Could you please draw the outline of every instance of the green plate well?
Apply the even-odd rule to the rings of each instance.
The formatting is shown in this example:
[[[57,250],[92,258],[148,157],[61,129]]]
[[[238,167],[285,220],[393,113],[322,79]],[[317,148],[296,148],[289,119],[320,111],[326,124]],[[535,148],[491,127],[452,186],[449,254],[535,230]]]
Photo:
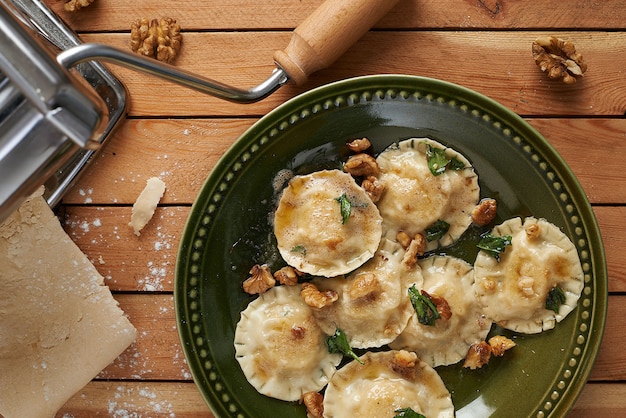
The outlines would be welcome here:
[[[499,205],[497,222],[515,216],[543,217],[561,228],[575,244],[583,265],[586,283],[577,308],[553,330],[532,336],[506,333],[517,342],[515,349],[476,372],[455,365],[438,369],[453,397],[458,417],[563,417],[572,406],[586,382],[599,349],[606,319],[607,293],[606,261],[599,229],[591,207],[582,188],[566,163],[541,135],[517,115],[496,102],[464,87],[437,80],[412,76],[382,75],[349,79],[314,89],[281,105],[254,124],[221,158],[197,196],[181,238],[176,270],[175,301],[179,332],[188,364],[201,393],[217,417],[289,418],[307,416],[302,405],[274,400],[258,394],[245,379],[234,356],[233,335],[241,311],[253,299],[240,289],[252,264],[267,263],[274,268],[284,265],[276,249],[270,221],[280,187],[281,169],[301,174],[324,168],[338,168],[347,156],[345,143],[353,138],[368,137],[377,153],[392,143],[411,137],[430,137],[463,153],[472,162],[479,176],[482,197],[496,197]],[[477,251],[468,244],[479,231],[470,229],[460,244],[441,251],[473,262]]]

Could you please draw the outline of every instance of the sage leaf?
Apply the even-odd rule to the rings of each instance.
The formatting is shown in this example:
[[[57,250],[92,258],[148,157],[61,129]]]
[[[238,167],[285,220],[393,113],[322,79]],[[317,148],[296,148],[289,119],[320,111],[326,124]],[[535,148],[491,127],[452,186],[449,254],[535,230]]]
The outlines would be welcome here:
[[[500,260],[500,254],[504,253],[504,252],[508,246],[512,245],[512,238],[510,235],[502,236],[495,236],[489,233],[483,235],[481,239],[477,245],[478,248],[484,251],[493,257],[499,262]]]
[[[566,297],[563,289],[558,286],[554,286],[548,293],[545,305],[546,309],[551,310],[558,314],[560,306],[566,302]]]
[[[396,414],[393,418],[426,418],[425,416],[419,413],[415,412],[412,408],[408,407],[407,408],[397,409],[395,410]]]
[[[408,296],[415,311],[419,322],[424,325],[433,326],[435,325],[435,321],[441,317],[434,303],[426,295],[422,293],[413,285],[408,290]]]
[[[433,224],[425,229],[426,237],[427,241],[436,241],[442,238],[449,230],[450,224],[442,220],[438,220]]]
[[[329,353],[340,353],[344,355],[352,358],[358,362],[363,365],[364,363],[352,349],[348,342],[347,337],[343,331],[337,328],[334,334],[327,339],[327,345]]]
[[[346,224],[348,221],[351,214],[352,206],[351,202],[350,201],[347,197],[345,193],[344,193],[339,197],[335,199],[335,200],[339,202],[340,206],[340,211],[342,219],[342,224]]]
[[[426,146],[426,154],[428,166],[431,173],[435,176],[443,174],[447,169],[457,171],[462,170],[466,165],[456,157],[449,158],[444,149],[433,147],[429,144],[424,142]]]

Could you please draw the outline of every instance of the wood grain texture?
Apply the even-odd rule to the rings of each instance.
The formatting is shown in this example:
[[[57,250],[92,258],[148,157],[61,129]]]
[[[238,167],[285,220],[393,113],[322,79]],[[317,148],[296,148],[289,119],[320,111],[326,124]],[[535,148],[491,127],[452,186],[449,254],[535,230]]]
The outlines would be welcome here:
[[[626,416],[626,393],[624,385],[612,384],[588,384],[583,390],[579,398],[571,411],[567,416],[569,418],[609,417],[617,417]]]
[[[176,381],[191,380],[191,375],[187,365],[177,331],[176,319],[173,296],[169,294],[120,294],[115,297],[138,331],[137,340],[110,365],[101,372],[96,379],[149,380],[165,380]]]
[[[599,354],[590,377],[591,380],[606,381],[623,381],[626,368],[626,350],[623,349],[623,331],[626,326],[626,296],[609,296],[607,319],[607,323],[605,332]]]
[[[626,191],[621,167],[621,159],[615,156],[626,156],[626,119],[585,118],[581,119],[550,118],[542,119],[528,119],[530,124],[536,128],[558,152],[570,167],[580,182],[590,201],[597,204],[618,204],[626,201]]]
[[[254,122],[246,119],[133,119],[126,122],[96,157],[89,168],[80,179],[78,184],[64,198],[64,204],[132,204],[145,185],[146,180],[153,176],[161,178],[166,184],[166,191],[161,201],[164,204],[191,204],[212,169],[222,155],[243,132]]]
[[[304,86],[288,84],[260,103],[245,105],[226,102],[116,65],[107,64],[126,86],[130,94],[129,118],[111,138],[58,209],[65,230],[92,261],[139,332],[138,340],[65,405],[56,418],[117,417],[213,417],[191,378],[179,341],[173,296],[178,245],[193,200],[221,156],[260,117],[300,93],[331,82],[361,75],[402,74],[439,78],[480,92],[524,117],[558,152],[579,180],[593,207],[606,249],[609,297],[607,326],[598,358],[587,384],[568,417],[626,416],[626,351],[622,348],[626,326],[626,181],[622,161],[626,155],[626,8],[623,0],[592,1],[588,0],[401,0],[391,12],[329,68],[314,74]],[[66,13],[61,1],[45,0],[87,42],[100,42],[129,50],[131,22],[141,17],[154,18],[166,16],[177,18],[183,29],[183,47],[175,66],[244,89],[264,81],[274,68],[273,54],[287,45],[293,31],[323,0],[227,0],[166,2],[151,0],[98,0],[78,13]],[[573,42],[590,67],[584,78],[569,86],[550,80],[536,67],[531,54],[532,40],[545,35],[555,35]],[[168,186],[154,217],[138,237],[128,225],[132,203],[152,175],[162,178]]]
[[[139,332],[138,340],[92,382],[70,400],[59,414],[68,413],[75,418],[108,412],[114,417],[113,410],[125,409],[151,416],[160,416],[173,413],[177,416],[203,416],[209,411],[201,400],[182,356],[180,344],[175,328],[175,313],[171,295],[153,295],[152,294],[116,295],[121,307],[126,311]],[[591,376],[591,384],[586,386],[572,413],[576,416],[583,416],[591,410],[614,411],[625,411],[626,405],[622,398],[626,393],[625,385],[593,384],[623,378],[622,370],[626,367],[626,354],[621,345],[621,331],[626,325],[626,296],[611,296],[609,304],[608,324],[599,356]],[[595,402],[606,403],[603,408]],[[117,379],[121,381],[108,381]]]
[[[90,383],[65,404],[62,410],[57,414],[55,418],[81,418],[130,416],[158,418],[213,418],[214,416],[204,402],[196,386],[190,382],[107,382],[95,381]],[[618,417],[626,415],[626,388],[622,385],[603,383],[591,383],[586,386],[567,418],[610,417]]]
[[[107,207],[77,206],[65,208],[63,216],[64,227],[70,236],[88,257],[105,279],[105,284],[115,291],[143,291],[152,292],[173,291],[174,275],[178,247],[189,208],[177,206],[157,208],[154,217],[142,231],[140,236],[136,236],[129,224],[132,207]]]
[[[184,359],[181,345],[176,328],[175,311],[172,295],[164,294],[135,293],[137,294],[116,294],[116,298],[139,333],[138,340],[99,375],[97,379],[144,380],[191,380],[191,375]],[[595,365],[590,377],[591,381],[616,381],[623,380],[626,366],[626,351],[621,343],[623,339],[623,330],[626,325],[626,296],[613,295],[609,297],[607,324],[601,348]]]
[[[423,32],[385,32],[369,33],[328,69],[314,74],[306,84],[298,88],[290,83],[260,102],[252,104],[232,104],[138,72],[115,66],[113,70],[128,88],[132,97],[130,116],[187,116],[262,115],[303,91],[335,81],[357,76],[393,73],[438,78],[475,90],[503,104],[519,114],[547,116],[561,115],[605,115],[622,116],[626,111],[626,96],[620,93],[626,90],[626,66],[618,64],[617,57],[626,55],[626,32],[565,32],[558,35],[575,43],[589,65],[585,78],[571,86],[548,78],[538,69],[531,55],[531,44],[540,34],[528,31],[510,32],[427,31]],[[284,48],[290,40],[289,32],[193,32],[184,34],[183,46],[176,65],[205,77],[241,88],[246,88],[263,82],[275,67],[272,58],[274,51]],[[129,34],[87,34],[82,37],[87,42],[101,42],[129,50]]]
[[[57,413],[56,418],[88,418],[99,417],[130,418],[134,417],[159,418],[214,418],[196,386],[191,382],[118,382],[92,381],[65,404],[63,408]]]
[[[89,258],[104,277],[108,286],[114,291],[173,291],[175,263],[179,243],[190,208],[177,206],[158,208],[152,220],[137,238],[128,224],[132,208],[116,206],[68,206],[63,209],[62,217],[64,226],[69,235]],[[594,207],[602,235],[608,264],[609,288],[610,292],[626,292],[626,260],[623,256],[623,250],[626,246],[626,227],[623,222],[626,217],[626,207]]]
[[[604,244],[608,269],[609,283],[609,292],[626,292],[626,257],[624,257],[624,250],[626,247],[626,226],[624,221],[626,218],[626,206],[618,206],[616,207],[595,207],[594,212],[597,218],[601,232]]]
[[[566,29],[570,28],[591,29],[623,29],[626,13],[621,0],[590,1],[586,0],[555,1],[547,0],[531,0],[523,2],[512,0],[401,0],[376,27],[383,29],[417,29],[440,28],[472,30],[481,29]],[[54,0],[45,1],[78,31],[129,31],[131,21],[144,17],[153,18],[164,16],[177,18],[185,30],[238,30],[277,29],[290,30],[298,25],[321,4],[322,0],[301,1],[283,0],[217,0],[202,2],[190,0],[180,0],[174,3],[160,3],[149,0],[139,0],[131,2],[120,0],[96,1],[93,5],[79,13],[68,13],[63,10],[62,3]]]
[[[192,204],[198,191],[220,157],[257,119],[230,119],[133,119],[124,124],[94,160],[92,165],[80,179],[76,186],[64,198],[65,204],[132,204],[150,176],[157,176],[166,182],[167,190],[162,200],[163,204]],[[626,187],[623,187],[622,160],[614,156],[626,156],[626,119],[560,118],[537,119],[533,118],[528,120],[562,156],[580,182],[590,201],[595,204],[617,204],[626,201]]]

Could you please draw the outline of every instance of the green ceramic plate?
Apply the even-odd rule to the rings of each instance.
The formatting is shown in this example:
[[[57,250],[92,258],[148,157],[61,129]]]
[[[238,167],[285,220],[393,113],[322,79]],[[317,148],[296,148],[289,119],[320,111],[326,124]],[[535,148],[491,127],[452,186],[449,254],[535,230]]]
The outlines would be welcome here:
[[[497,222],[517,215],[543,217],[561,227],[576,245],[583,264],[586,284],[577,309],[553,330],[536,336],[509,335],[517,342],[515,349],[478,371],[468,371],[457,365],[438,369],[450,391],[459,417],[536,417],[563,416],[574,403],[586,381],[598,351],[605,323],[607,299],[606,263],[599,230],[589,202],[571,170],[545,139],[513,112],[477,93],[442,81],[418,77],[385,75],[351,79],[324,86],[292,99],[258,121],[231,147],[214,169],[194,203],[181,242],[176,274],[175,299],[180,335],[189,366],[204,398],[217,417],[306,417],[303,406],[271,399],[258,394],[247,382],[234,356],[233,337],[240,312],[252,299],[241,290],[241,284],[253,263],[267,263],[276,267],[284,265],[277,252],[268,217],[275,203],[273,181],[280,170],[288,169],[300,174],[337,166],[345,157],[345,141],[368,136],[378,153],[391,143],[410,137],[427,136],[457,149],[471,160],[479,175],[482,195],[496,197],[499,203]],[[476,254],[472,241],[480,231],[470,229],[459,244],[444,251],[473,262]]]

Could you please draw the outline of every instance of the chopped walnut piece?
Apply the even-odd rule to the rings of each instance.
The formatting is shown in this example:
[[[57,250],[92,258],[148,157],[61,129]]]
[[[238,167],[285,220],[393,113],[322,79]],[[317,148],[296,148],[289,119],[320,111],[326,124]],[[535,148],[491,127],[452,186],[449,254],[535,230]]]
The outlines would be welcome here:
[[[338,294],[331,290],[326,291],[322,292],[312,283],[306,282],[302,284],[301,296],[303,300],[307,305],[311,307],[320,309],[330,305],[335,302],[338,298]]]
[[[448,303],[446,299],[442,297],[435,295],[428,294],[424,291],[421,293],[426,295],[433,303],[436,307],[438,313],[439,313],[441,320],[448,320],[452,317],[452,312]]]
[[[425,238],[422,234],[416,234],[414,238],[410,243],[407,248],[402,261],[404,265],[410,268],[414,267],[417,263],[417,257],[423,255],[426,249],[427,242]]]
[[[497,209],[497,202],[495,199],[487,198],[481,200],[478,204],[473,210],[471,215],[473,223],[480,226],[485,226],[492,222],[496,215]]]
[[[506,351],[512,348],[516,345],[515,342],[506,337],[500,335],[496,335],[488,340],[489,346],[490,344],[492,354],[496,356],[503,356]]]
[[[306,328],[301,327],[296,325],[294,325],[291,330],[291,334],[292,338],[296,340],[300,340],[303,339],[306,333]]]
[[[562,79],[565,84],[572,84],[586,72],[587,66],[581,54],[577,52],[573,43],[551,36],[537,38],[532,45],[532,52],[534,60],[543,72],[547,73],[548,77],[552,79]]]
[[[368,138],[364,138],[360,139],[356,139],[348,143],[347,142],[347,147],[352,151],[356,153],[364,152],[365,151],[371,147],[371,143]]]
[[[538,224],[534,223],[533,223],[526,226],[525,227],[526,236],[530,239],[536,239],[540,237],[541,233],[541,228]]]
[[[292,286],[298,284],[298,275],[297,271],[291,266],[287,266],[282,268],[274,273],[274,278],[280,283],[284,285]]]
[[[69,0],[65,2],[64,6],[64,10],[68,12],[75,12],[81,9],[90,5],[95,1],[93,0]]]
[[[466,356],[463,366],[464,367],[474,370],[483,366],[488,363],[491,356],[491,347],[486,341],[482,341],[471,345]]]
[[[401,246],[406,249],[410,244],[412,240],[411,238],[406,232],[402,231],[398,231],[396,235],[396,239]]]
[[[132,51],[141,55],[159,60],[170,64],[174,62],[180,50],[182,41],[182,35],[180,32],[180,26],[175,19],[170,18],[154,19],[150,20],[143,18],[131,24],[131,47]]]
[[[302,402],[305,406],[307,410],[307,418],[323,418],[324,408],[323,401],[324,399],[322,394],[318,392],[307,392],[302,395]]]
[[[362,186],[365,191],[372,201],[374,203],[378,202],[382,196],[386,188],[385,183],[374,176],[369,176],[362,182]]]
[[[349,291],[349,295],[351,299],[367,298],[375,295],[381,291],[381,285],[375,274],[371,273],[364,273],[356,276],[350,287]]]
[[[246,293],[251,294],[260,294],[265,292],[274,286],[276,282],[267,264],[259,265],[258,264],[253,266],[251,270],[249,271],[250,277],[243,282],[243,288]]]
[[[348,158],[344,165],[344,171],[350,174],[354,177],[367,177],[372,176],[376,177],[379,173],[379,167],[374,157],[368,154],[360,153],[352,156]]]
[[[417,376],[418,370],[416,366],[418,361],[417,353],[401,350],[396,353],[391,361],[390,366],[392,370],[408,380],[414,380]]]

